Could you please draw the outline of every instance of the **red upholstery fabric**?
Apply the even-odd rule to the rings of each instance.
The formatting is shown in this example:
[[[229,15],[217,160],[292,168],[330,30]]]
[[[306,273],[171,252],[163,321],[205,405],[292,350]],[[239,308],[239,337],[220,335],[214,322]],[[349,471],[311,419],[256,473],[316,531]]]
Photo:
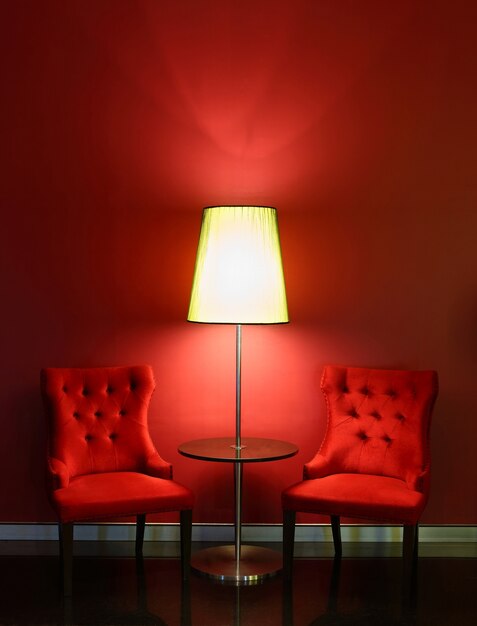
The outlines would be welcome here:
[[[318,512],[332,515],[365,518],[371,517],[383,521],[392,521],[396,523],[416,524],[425,504],[425,497],[423,493],[409,489],[404,481],[393,478],[363,474],[335,474],[318,479],[306,480],[291,487],[283,495],[283,508],[287,510],[295,510],[314,513]]]
[[[192,508],[193,504],[193,498],[191,493],[188,489],[172,480],[157,478],[134,472],[113,472],[109,473],[95,474],[79,476],[72,479],[68,487],[53,491],[52,500],[62,522],[90,519],[97,519],[115,516],[134,515],[141,512],[153,513],[158,512],[173,511]]]
[[[194,496],[189,489],[172,481],[172,467],[159,456],[150,437],[147,422],[147,412],[155,384],[151,368],[146,366],[84,369],[48,368],[41,371],[41,388],[49,424],[49,442],[48,471],[50,500],[61,522],[152,512],[191,509]]]
[[[431,414],[438,387],[436,371],[403,371],[327,366],[324,370],[321,387],[326,399],[328,421],[326,435],[318,453],[304,468],[304,481],[290,487],[282,494],[283,509],[416,524],[426,504],[429,491],[430,460],[429,455],[429,430]]]

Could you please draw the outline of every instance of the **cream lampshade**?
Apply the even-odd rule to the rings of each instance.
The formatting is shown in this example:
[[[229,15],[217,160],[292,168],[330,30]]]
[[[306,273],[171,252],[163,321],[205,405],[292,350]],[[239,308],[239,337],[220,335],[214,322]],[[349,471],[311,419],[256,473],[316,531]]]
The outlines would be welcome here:
[[[204,208],[188,317],[189,321],[209,323],[254,324],[268,324],[285,323],[289,321],[281,255],[276,209],[269,207],[245,206],[219,206]]]

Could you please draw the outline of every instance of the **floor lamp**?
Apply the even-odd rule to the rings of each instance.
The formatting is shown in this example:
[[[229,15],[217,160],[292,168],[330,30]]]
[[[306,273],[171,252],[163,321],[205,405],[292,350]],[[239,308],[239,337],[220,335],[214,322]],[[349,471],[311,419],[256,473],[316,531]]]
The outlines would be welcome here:
[[[277,324],[289,322],[276,209],[271,207],[253,206],[214,206],[204,208],[188,316],[188,321],[201,323],[234,324],[236,328],[236,403],[235,442],[233,446],[239,455],[243,447],[241,431],[241,359],[242,325],[253,324]],[[241,517],[242,463],[235,463],[235,558],[239,563],[241,550]]]

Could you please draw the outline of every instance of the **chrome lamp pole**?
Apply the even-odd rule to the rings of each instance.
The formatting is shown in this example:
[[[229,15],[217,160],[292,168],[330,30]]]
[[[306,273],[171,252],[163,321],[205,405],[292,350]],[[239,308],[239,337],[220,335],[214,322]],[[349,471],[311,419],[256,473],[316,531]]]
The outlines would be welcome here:
[[[241,556],[241,532],[242,510],[242,487],[243,465],[240,461],[234,464],[235,490],[235,522],[234,526],[235,538],[235,557],[238,567]],[[241,440],[241,351],[242,329],[241,324],[237,324],[236,327],[236,435],[235,446],[236,454],[240,457],[240,452],[243,448]]]

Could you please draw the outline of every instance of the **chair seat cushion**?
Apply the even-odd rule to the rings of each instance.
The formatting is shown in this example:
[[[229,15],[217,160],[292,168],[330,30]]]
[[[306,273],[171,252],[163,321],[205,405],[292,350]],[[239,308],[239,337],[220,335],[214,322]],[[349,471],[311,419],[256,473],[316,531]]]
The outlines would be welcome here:
[[[350,474],[344,473],[331,475],[321,478],[302,481],[291,486],[283,492],[282,499],[283,509],[304,512],[387,521],[406,524],[416,524],[425,505],[425,496],[421,493],[410,489],[403,480],[388,477],[363,474]]]
[[[172,480],[157,478],[135,472],[109,472],[79,476],[72,479],[67,487],[58,489],[52,492],[51,497],[52,504],[62,523],[66,522],[131,515],[191,509],[193,505],[193,494],[189,489]]]

